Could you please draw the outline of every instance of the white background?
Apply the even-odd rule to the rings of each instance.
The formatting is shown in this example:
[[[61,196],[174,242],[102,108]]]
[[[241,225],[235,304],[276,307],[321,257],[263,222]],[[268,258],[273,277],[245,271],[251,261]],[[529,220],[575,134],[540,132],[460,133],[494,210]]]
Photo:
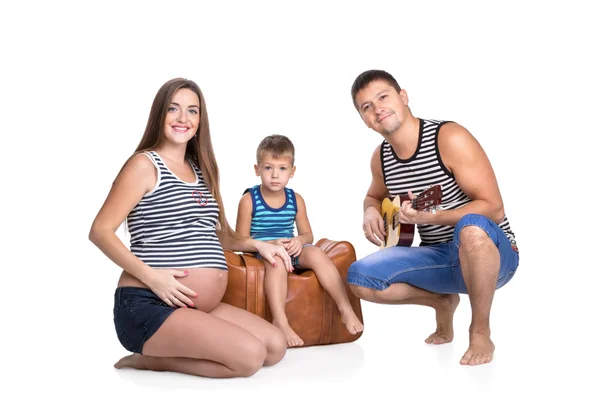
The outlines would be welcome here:
[[[1,398],[54,395],[69,398],[299,398],[327,396],[361,398],[500,398],[555,394],[583,398],[597,396],[598,320],[597,202],[598,70],[598,21],[589,2],[438,2],[282,2],[242,2],[36,2],[3,2],[0,11],[1,75],[1,226],[2,375]],[[494,166],[507,212],[521,251],[521,266],[513,280],[496,294],[491,323],[497,352],[492,364],[470,369],[457,363],[468,345],[469,299],[464,297],[455,317],[456,341],[438,348],[422,342],[435,329],[433,309],[416,306],[388,306],[362,303],[366,329],[362,338],[351,344],[291,350],[279,365],[262,370],[249,379],[217,380],[166,373],[113,369],[113,363],[127,353],[117,341],[112,322],[112,296],[120,270],[87,240],[89,228],[121,166],[140,141],[154,94],[165,81],[178,76],[196,80],[206,96],[215,150],[222,173],[222,191],[230,224],[235,224],[237,202],[244,189],[258,182],[253,172],[255,146],[266,134],[287,134],[296,144],[297,174],[289,185],[305,197],[315,237],[351,241],[360,258],[376,250],[362,237],[362,201],[370,180],[369,159],[382,137],[366,128],[351,104],[350,87],[357,74],[372,68],[389,70],[406,90],[415,116],[458,121],[480,141]]]

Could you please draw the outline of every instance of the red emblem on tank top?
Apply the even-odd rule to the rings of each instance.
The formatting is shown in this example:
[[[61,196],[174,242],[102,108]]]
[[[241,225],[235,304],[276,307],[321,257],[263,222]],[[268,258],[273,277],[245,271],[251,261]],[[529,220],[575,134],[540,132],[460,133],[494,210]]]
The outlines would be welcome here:
[[[192,193],[192,195],[195,201],[201,206],[206,206],[208,202],[207,196],[199,191],[198,190],[194,190]]]

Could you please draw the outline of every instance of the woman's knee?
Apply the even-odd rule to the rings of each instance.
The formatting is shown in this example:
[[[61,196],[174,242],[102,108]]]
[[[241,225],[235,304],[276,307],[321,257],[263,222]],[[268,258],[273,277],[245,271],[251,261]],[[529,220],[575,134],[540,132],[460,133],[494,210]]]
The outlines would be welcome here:
[[[267,356],[267,349],[263,343],[257,339],[255,340],[248,341],[236,355],[236,359],[233,364],[233,368],[239,376],[246,377],[254,375],[265,363]]]
[[[275,365],[276,364],[283,359],[287,351],[287,344],[283,332],[279,329],[273,326],[273,332],[269,336],[266,345],[267,354],[264,363],[265,366]]]

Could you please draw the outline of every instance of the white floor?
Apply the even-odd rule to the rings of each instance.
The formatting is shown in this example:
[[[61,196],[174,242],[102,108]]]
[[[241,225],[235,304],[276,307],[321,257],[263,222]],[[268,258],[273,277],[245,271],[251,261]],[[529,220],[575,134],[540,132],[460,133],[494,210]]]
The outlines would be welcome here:
[[[440,346],[425,345],[422,340],[433,330],[433,310],[415,306],[385,306],[362,302],[366,329],[364,335],[355,343],[289,350],[282,362],[275,366],[263,369],[250,378],[220,380],[187,376],[174,373],[113,369],[112,364],[127,352],[122,349],[112,330],[108,300],[103,310],[93,302],[90,315],[81,315],[81,320],[63,331],[58,327],[45,333],[41,329],[36,336],[39,344],[49,348],[41,360],[37,351],[31,352],[39,361],[23,360],[23,370],[28,374],[20,376],[21,390],[79,398],[151,399],[174,398],[240,398],[259,399],[343,397],[359,398],[480,398],[505,399],[513,397],[563,395],[575,399],[598,398],[595,384],[598,354],[589,316],[577,316],[577,310],[561,310],[559,298],[543,295],[529,296],[527,290],[534,273],[524,269],[509,285],[497,292],[493,315],[493,339],[497,347],[495,358],[491,364],[475,367],[460,366],[458,361],[467,347],[467,327],[470,314],[467,300],[464,296],[456,315],[456,337],[453,343]]]

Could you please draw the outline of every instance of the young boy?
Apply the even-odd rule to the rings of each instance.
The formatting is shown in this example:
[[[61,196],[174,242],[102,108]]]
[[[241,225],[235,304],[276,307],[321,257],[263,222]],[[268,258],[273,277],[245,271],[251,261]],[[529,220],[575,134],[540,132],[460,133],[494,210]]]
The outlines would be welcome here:
[[[293,265],[288,272],[280,260],[274,265],[270,265],[265,259],[265,293],[273,318],[273,324],[282,330],[286,338],[288,347],[302,346],[304,342],[291,328],[285,314],[285,302],[287,294],[287,273],[309,268],[314,271],[320,283],[336,303],[341,314],[343,322],[350,333],[355,334],[363,330],[363,326],[353,310],[348,298],[341,276],[330,258],[319,248],[312,245],[313,237],[303,198],[285,185],[294,174],[294,146],[287,137],[280,135],[271,135],[262,140],[257,150],[257,163],[254,167],[257,176],[261,177],[261,184],[246,190],[239,204],[236,228],[236,232],[242,236],[283,245],[292,259]],[[294,223],[296,223],[298,235],[294,237]]]

